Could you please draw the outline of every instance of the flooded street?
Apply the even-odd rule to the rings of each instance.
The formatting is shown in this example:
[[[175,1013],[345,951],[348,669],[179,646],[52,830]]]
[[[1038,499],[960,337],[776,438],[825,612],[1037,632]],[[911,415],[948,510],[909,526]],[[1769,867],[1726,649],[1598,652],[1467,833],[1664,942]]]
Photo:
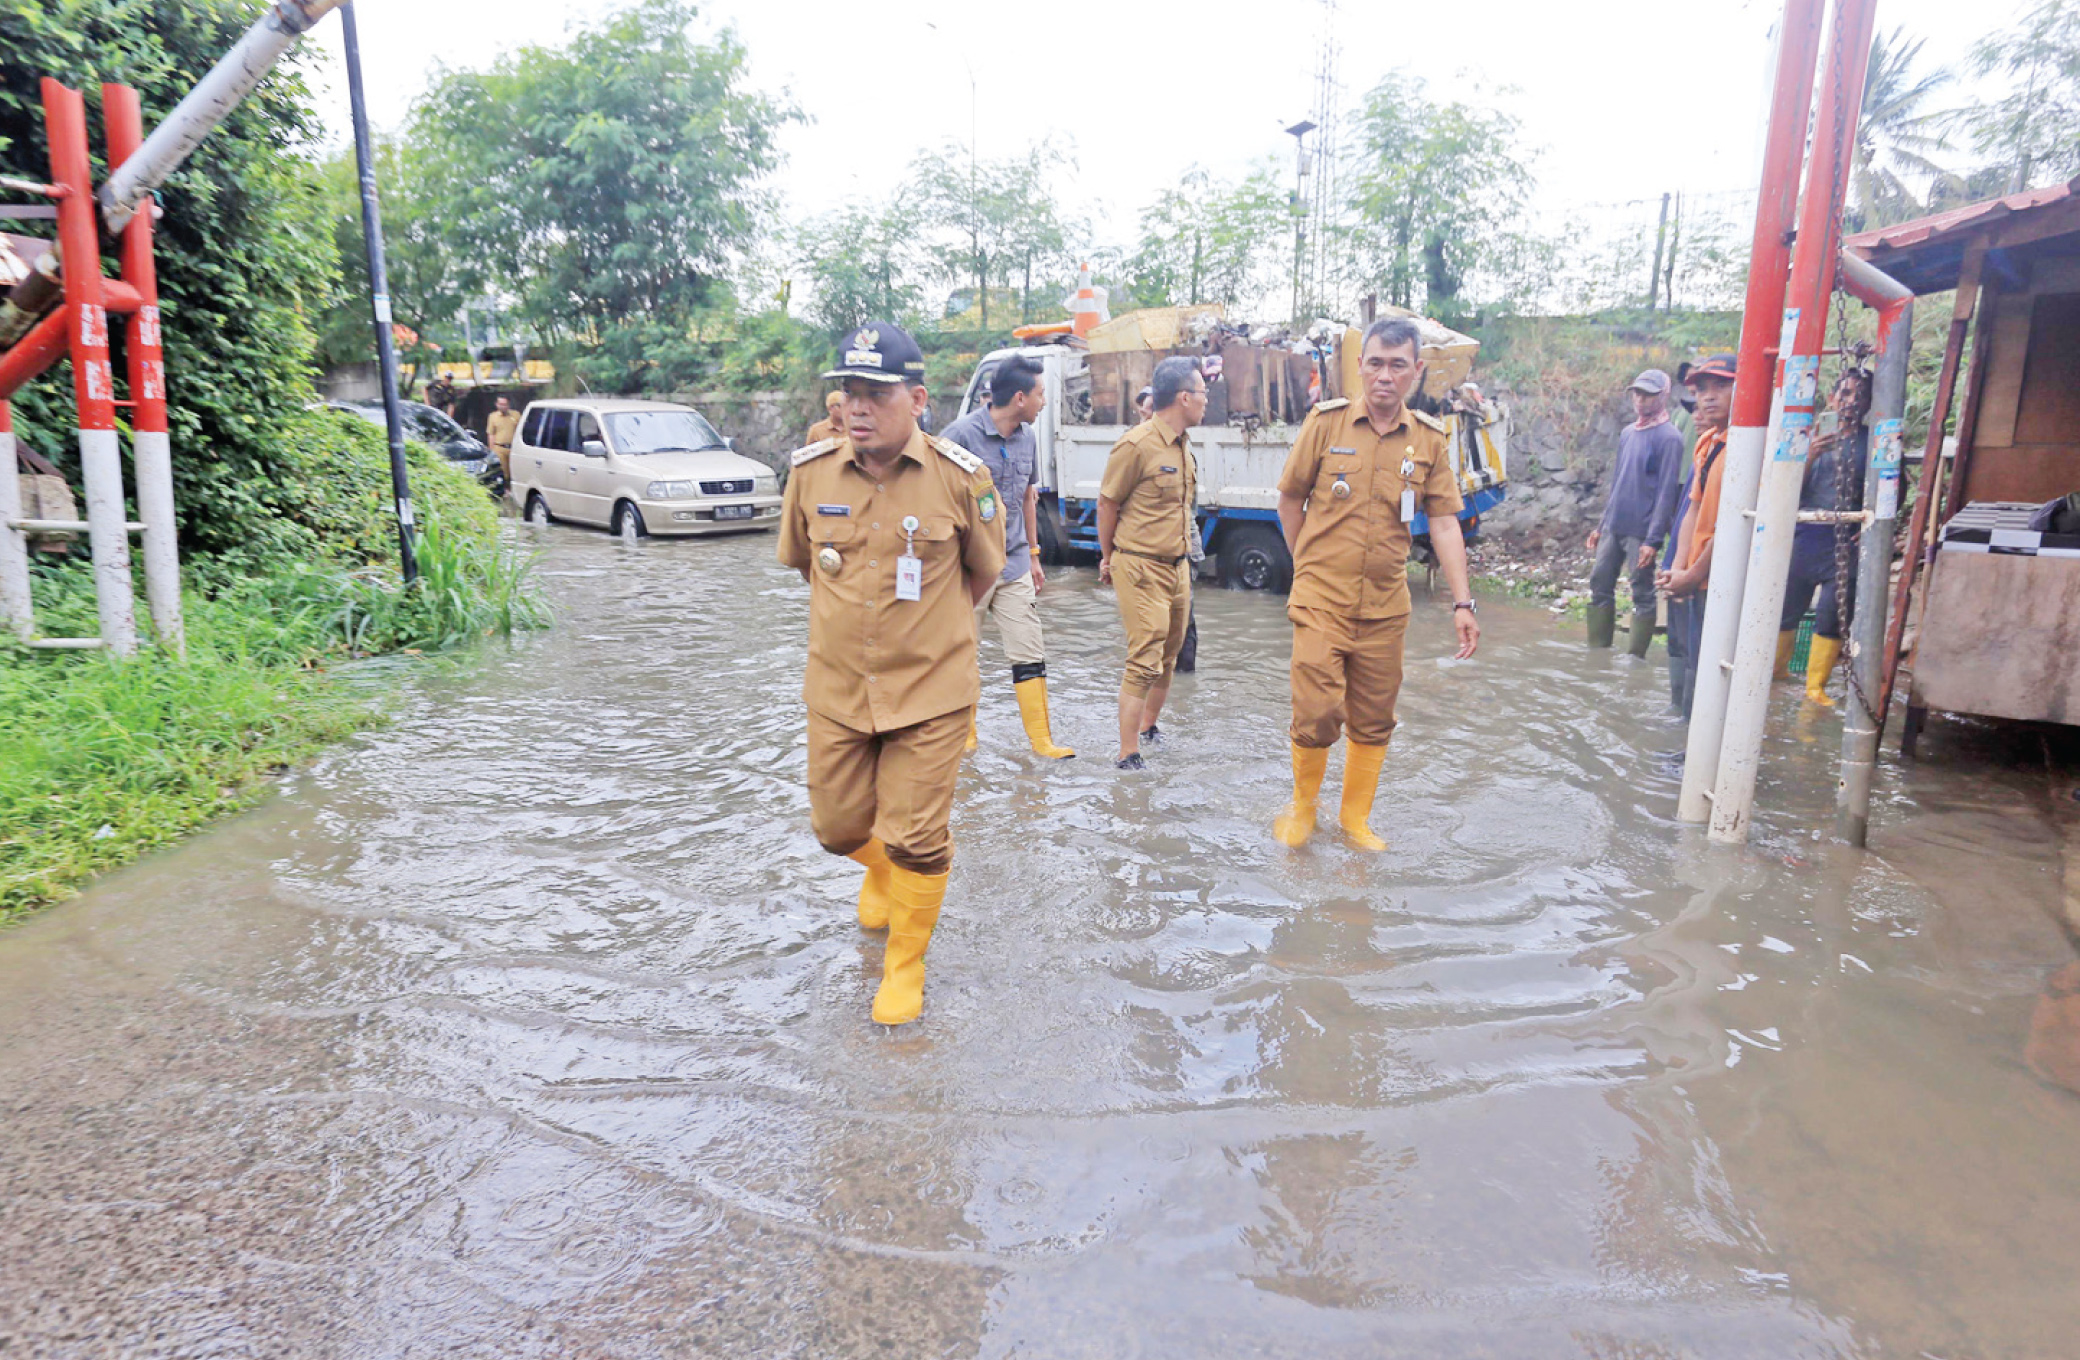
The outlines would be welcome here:
[[[858,867],[822,853],[808,830],[799,701],[807,587],[772,562],[772,538],[632,543],[560,528],[531,530],[558,627],[411,673],[395,724],[330,754],[262,806],[1,937],[0,1353],[43,1356],[1416,1357],[2071,1357],[2080,1322],[2080,1097],[2034,1077],[2022,1055],[2045,976],[2074,957],[2058,919],[2080,819],[2068,787],[2002,751],[1931,731],[1921,767],[1883,766],[1870,856],[1831,842],[1836,719],[1774,712],[1753,847],[1722,853],[1671,821],[1677,786],[1663,666],[1587,650],[1541,606],[1487,605],[1479,658],[1448,663],[1449,615],[1418,606],[1401,717],[1374,821],[1393,849],[1362,859],[1328,835],[1292,855],[1268,831],[1288,792],[1284,601],[1209,589],[1199,598],[1200,672],[1180,679],[1146,775],[1110,768],[1121,629],[1093,570],[1063,570],[1045,593],[1056,737],[1083,755],[1056,767],[1027,756],[1001,651],[985,640],[981,750],[966,764],[954,816],[956,858],[920,1023],[892,1032],[867,1020],[883,946],[853,923]]]

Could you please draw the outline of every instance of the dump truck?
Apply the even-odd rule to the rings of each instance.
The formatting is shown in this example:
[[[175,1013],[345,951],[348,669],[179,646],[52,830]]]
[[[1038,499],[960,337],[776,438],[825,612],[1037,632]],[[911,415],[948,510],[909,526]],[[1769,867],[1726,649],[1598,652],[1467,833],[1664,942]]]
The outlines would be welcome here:
[[[1358,329],[1318,323],[1301,346],[1257,339],[1220,319],[1217,308],[1163,308],[1125,314],[1081,337],[1045,327],[981,356],[962,396],[960,415],[987,404],[990,380],[999,364],[1020,355],[1041,363],[1047,398],[1035,426],[1039,515],[1032,535],[1044,562],[1097,553],[1097,496],[1110,450],[1135,422],[1131,402],[1158,360],[1180,353],[1196,357],[1209,376],[1207,418],[1190,433],[1199,468],[1196,514],[1207,554],[1199,570],[1227,587],[1282,592],[1290,586],[1293,565],[1277,520],[1277,479],[1311,403],[1355,387]],[[1478,535],[1480,516],[1505,498],[1507,413],[1465,386],[1477,342],[1420,317],[1424,333],[1425,382],[1415,401],[1447,423],[1452,462],[1466,506],[1459,517],[1468,540]],[[1426,515],[1415,519],[1413,561],[1434,566]]]

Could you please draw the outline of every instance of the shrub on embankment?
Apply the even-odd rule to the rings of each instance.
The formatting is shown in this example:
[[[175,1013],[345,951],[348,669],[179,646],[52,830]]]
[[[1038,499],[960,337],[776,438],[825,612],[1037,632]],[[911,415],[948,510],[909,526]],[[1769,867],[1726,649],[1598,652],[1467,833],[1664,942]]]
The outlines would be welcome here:
[[[502,544],[492,503],[470,477],[421,446],[410,445],[414,498],[420,508],[419,585],[405,591],[397,576],[387,453],[380,433],[351,415],[298,411],[280,422],[264,548],[191,561],[185,598],[188,653],[185,662],[149,646],[123,662],[94,653],[47,653],[0,641],[0,921],[70,894],[96,874],[166,844],[255,797],[269,775],[378,718],[377,696],[338,684],[335,663],[380,652],[430,651],[537,624],[542,616],[528,588],[526,563]],[[45,635],[93,635],[96,625],[91,574],[84,559],[39,563],[34,584],[39,623]]]

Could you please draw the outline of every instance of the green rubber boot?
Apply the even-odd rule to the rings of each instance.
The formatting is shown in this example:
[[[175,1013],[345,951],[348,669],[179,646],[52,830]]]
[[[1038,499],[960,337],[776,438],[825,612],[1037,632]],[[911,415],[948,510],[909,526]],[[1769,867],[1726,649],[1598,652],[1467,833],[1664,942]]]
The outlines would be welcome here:
[[[1587,617],[1588,645],[1592,648],[1611,648],[1614,643],[1616,612],[1616,604],[1606,605],[1591,604],[1588,608]]]
[[[1643,658],[1647,656],[1654,635],[1656,615],[1651,611],[1634,613],[1629,636],[1628,649],[1630,655],[1636,658]]]

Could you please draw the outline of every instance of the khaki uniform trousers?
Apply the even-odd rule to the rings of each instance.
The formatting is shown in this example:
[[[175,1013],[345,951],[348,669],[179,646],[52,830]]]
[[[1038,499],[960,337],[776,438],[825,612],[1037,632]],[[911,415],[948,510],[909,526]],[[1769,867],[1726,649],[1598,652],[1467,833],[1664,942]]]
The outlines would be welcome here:
[[[1290,734],[1293,745],[1305,748],[1325,748],[1333,745],[1346,725],[1351,741],[1370,746],[1386,745],[1396,724],[1395,707],[1403,676],[1403,652],[1408,615],[1377,619],[1354,619],[1335,612],[1291,607],[1288,612],[1295,626],[1290,676],[1293,716]]]
[[[974,710],[967,706],[902,729],[879,733],[860,732],[813,711],[808,712],[808,780],[812,828],[823,848],[835,854],[849,854],[877,835],[885,845],[889,859],[897,866],[919,874],[941,874],[950,868],[953,846],[948,825],[960,766]]]
[[[1046,659],[1036,591],[1030,573],[1024,573],[1014,578],[996,583],[975,608],[978,639],[985,616],[995,615],[1006,658],[1014,667],[1043,663]]]
[[[1144,695],[1158,683],[1170,679],[1184,641],[1191,608],[1190,561],[1173,562],[1137,556],[1121,550],[1112,556],[1112,575],[1128,645],[1123,692]]]

